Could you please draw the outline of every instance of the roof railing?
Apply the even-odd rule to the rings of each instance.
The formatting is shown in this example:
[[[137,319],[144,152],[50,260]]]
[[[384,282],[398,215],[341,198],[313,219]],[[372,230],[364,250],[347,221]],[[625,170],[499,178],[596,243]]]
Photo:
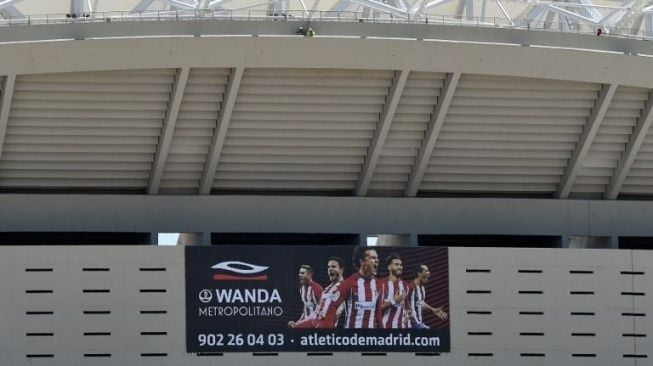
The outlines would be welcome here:
[[[426,24],[515,29],[541,31],[585,34],[598,36],[645,40],[653,40],[653,36],[647,34],[643,29],[616,28],[578,23],[537,21],[525,21],[516,22],[512,19],[497,17],[465,17],[450,15],[422,15],[418,17],[412,17],[408,14],[404,15],[386,12],[363,12],[308,10],[296,10],[273,12],[266,10],[254,10],[246,7],[240,9],[206,10],[145,11],[141,12],[125,11],[99,12],[79,14],[54,14],[32,15],[22,18],[0,19],[0,26],[20,26],[57,24],[168,21],[227,20],[305,22],[316,21],[403,24]]]

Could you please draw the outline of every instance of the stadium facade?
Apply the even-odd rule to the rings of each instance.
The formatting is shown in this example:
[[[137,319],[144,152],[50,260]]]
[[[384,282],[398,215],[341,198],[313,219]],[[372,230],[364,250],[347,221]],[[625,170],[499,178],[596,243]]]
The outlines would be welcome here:
[[[481,364],[634,365],[650,363],[653,259],[648,250],[653,232],[653,134],[649,130],[653,117],[653,47],[646,39],[620,36],[615,32],[596,36],[596,28],[534,29],[446,21],[396,22],[396,17],[348,17],[328,11],[315,18],[289,17],[273,9],[263,17],[202,15],[185,13],[87,18],[81,12],[58,18],[15,18],[12,25],[0,29],[1,83],[0,132],[0,363],[8,365],[130,364],[145,365],[393,363],[459,365]],[[264,244],[365,244],[368,235],[380,235],[382,245],[449,246],[449,308],[451,327],[451,353],[390,353],[216,353],[186,353],[184,247],[164,248],[139,244],[156,244],[156,233],[182,232],[185,245]],[[314,29],[315,38],[296,34],[299,27]]]

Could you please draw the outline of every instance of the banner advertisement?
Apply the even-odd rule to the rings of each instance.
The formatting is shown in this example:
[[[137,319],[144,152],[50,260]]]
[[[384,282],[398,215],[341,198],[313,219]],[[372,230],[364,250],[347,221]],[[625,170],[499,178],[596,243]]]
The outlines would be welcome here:
[[[448,248],[424,247],[307,246],[285,246],[226,245],[213,247],[185,247],[186,289],[186,340],[188,353],[231,352],[423,352],[428,353],[449,352],[450,346]]]

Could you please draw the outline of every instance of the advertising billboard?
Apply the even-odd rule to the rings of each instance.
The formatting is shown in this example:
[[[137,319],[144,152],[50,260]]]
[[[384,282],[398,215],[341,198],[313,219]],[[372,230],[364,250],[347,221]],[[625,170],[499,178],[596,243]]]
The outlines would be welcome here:
[[[187,351],[191,353],[220,352],[448,352],[450,348],[448,256],[447,248],[336,246],[282,246],[227,245],[212,247],[187,247],[185,252],[186,284],[186,333]]]

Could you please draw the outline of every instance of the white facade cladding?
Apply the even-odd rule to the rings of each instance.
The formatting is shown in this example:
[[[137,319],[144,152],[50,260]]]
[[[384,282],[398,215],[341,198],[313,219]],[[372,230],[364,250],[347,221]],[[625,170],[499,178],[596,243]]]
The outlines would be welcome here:
[[[496,365],[626,365],[647,364],[651,357],[652,309],[648,300],[652,293],[653,254],[646,251],[610,250],[449,248],[451,338],[451,353],[435,354],[389,354],[382,357],[352,353],[338,353],[331,355],[290,354],[214,354],[198,355],[185,353],[184,264],[183,248],[129,247],[0,247],[0,310],[0,360],[5,365],[99,365],[108,364],[161,365],[235,363],[278,365],[308,363],[317,365],[339,363],[387,364],[398,362],[409,365],[468,365],[473,364]]]

